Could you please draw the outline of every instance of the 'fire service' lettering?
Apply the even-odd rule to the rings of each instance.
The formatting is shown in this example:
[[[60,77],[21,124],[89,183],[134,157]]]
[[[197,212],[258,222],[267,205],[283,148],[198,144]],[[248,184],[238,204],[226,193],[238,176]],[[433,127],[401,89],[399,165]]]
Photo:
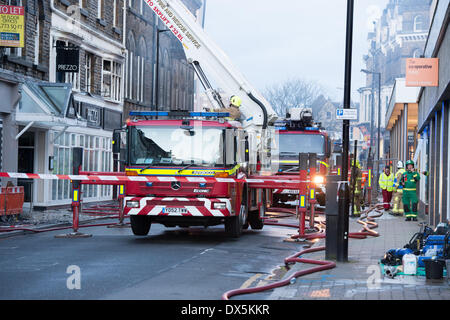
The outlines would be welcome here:
[[[146,0],[146,2],[152,9],[155,13],[168,28],[177,38],[182,44],[186,37],[198,50],[201,46],[200,43],[194,37],[183,24],[169,8],[162,0]]]

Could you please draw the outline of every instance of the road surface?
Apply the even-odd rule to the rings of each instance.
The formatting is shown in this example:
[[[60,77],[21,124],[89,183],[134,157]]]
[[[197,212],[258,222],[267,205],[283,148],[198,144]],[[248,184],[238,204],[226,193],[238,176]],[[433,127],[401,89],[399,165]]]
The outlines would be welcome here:
[[[221,226],[210,228],[170,229],[154,224],[148,237],[135,237],[129,229],[111,229],[100,227],[80,229],[83,233],[91,233],[94,237],[82,239],[57,239],[53,236],[67,232],[63,231],[21,235],[0,240],[0,299],[121,299],[218,300],[224,292],[234,288],[254,286],[280,279],[286,272],[283,267],[283,259],[301,249],[300,244],[283,242],[289,235],[295,233],[295,229],[267,226],[261,231],[246,230],[240,239],[229,239]],[[269,293],[245,295],[235,299],[266,299]]]

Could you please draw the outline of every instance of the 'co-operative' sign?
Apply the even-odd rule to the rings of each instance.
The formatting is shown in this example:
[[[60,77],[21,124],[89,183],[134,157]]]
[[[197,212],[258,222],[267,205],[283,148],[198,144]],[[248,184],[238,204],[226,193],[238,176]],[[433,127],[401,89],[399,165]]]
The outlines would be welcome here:
[[[24,47],[24,7],[20,6],[16,6],[0,5],[0,46],[7,47]]]

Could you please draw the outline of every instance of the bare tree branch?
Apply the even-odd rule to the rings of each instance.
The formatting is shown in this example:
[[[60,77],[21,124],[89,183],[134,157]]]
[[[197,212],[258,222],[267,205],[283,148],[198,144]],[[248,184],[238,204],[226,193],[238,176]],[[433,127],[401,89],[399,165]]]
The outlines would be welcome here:
[[[301,108],[306,107],[310,107],[315,100],[322,94],[324,90],[322,86],[313,81],[309,81],[298,78],[290,79],[280,84],[275,84],[266,88],[264,95],[271,104],[279,116],[284,116],[289,109],[297,107]]]

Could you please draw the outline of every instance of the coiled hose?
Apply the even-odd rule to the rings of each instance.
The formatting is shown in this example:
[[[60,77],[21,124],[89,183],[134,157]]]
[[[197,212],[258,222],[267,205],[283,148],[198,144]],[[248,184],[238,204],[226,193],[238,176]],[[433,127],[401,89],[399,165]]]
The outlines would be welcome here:
[[[308,253],[316,252],[325,250],[325,246],[314,248],[308,248],[288,257],[284,261],[285,265],[296,263],[303,263],[317,265],[319,266],[296,272],[287,279],[282,280],[266,285],[260,287],[236,289],[225,292],[222,296],[222,300],[228,300],[234,296],[246,294],[262,292],[268,290],[288,285],[290,284],[292,280],[302,276],[330,269],[336,267],[336,263],[331,261],[326,261],[302,258],[301,256]],[[382,204],[378,204],[363,211],[358,223],[363,225],[363,229],[359,232],[349,234],[349,238],[358,239],[364,239],[368,236],[378,237],[379,233],[373,230],[379,226],[373,219],[384,215],[381,213],[373,216],[369,216],[371,212],[382,208]],[[290,237],[294,239],[300,238],[308,240],[325,238],[325,224],[323,221],[319,223],[319,232],[302,236],[298,235]],[[271,222],[264,222],[268,225],[299,228],[299,225],[291,224],[286,224]]]

